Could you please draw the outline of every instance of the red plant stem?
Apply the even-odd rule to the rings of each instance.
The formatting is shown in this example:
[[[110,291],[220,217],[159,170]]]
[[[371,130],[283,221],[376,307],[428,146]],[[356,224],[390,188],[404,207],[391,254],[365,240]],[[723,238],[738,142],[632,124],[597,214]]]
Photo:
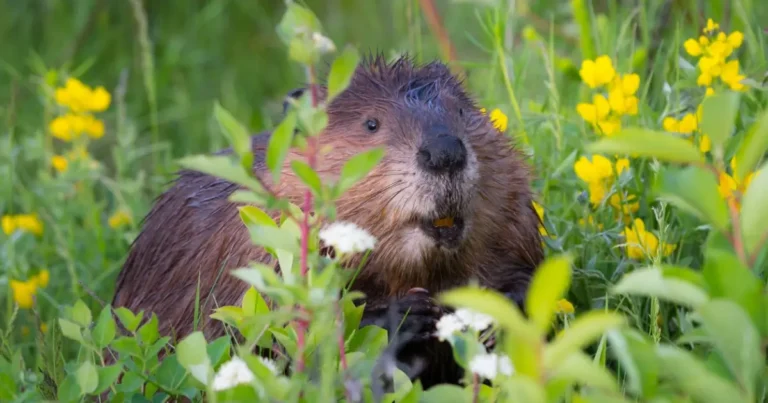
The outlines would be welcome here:
[[[477,374],[473,374],[473,403],[474,403],[478,402],[479,396],[479,390],[480,386],[479,377]]]
[[[304,195],[303,211],[304,215],[300,226],[301,236],[301,248],[300,265],[302,278],[306,278],[308,270],[309,215],[312,208],[312,195],[310,190],[306,189]],[[302,372],[305,366],[304,353],[306,342],[306,335],[308,324],[305,320],[299,320],[297,324],[297,338],[298,358],[296,368],[296,372]],[[306,158],[309,166],[314,169],[316,161],[316,140],[311,132],[307,140]],[[318,104],[318,94],[315,82],[314,68],[308,65],[307,72],[311,95],[312,108],[316,108]]]

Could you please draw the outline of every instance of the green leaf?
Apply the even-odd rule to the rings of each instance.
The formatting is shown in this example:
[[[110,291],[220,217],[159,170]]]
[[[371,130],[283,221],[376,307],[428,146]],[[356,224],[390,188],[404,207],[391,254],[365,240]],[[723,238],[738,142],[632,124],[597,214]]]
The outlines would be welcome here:
[[[128,355],[136,357],[142,357],[142,351],[136,339],[132,337],[123,336],[116,339],[112,341],[111,346],[112,348],[122,355]]]
[[[92,315],[90,310],[86,304],[82,300],[78,299],[75,303],[72,309],[72,318],[74,321],[82,326],[89,326],[92,321]]]
[[[278,35],[285,44],[290,44],[291,40],[300,32],[318,32],[322,29],[320,22],[312,11],[293,2],[287,4],[286,11],[277,27],[277,31]]]
[[[158,329],[159,325],[158,321],[158,317],[153,313],[149,321],[140,328],[137,333],[142,342],[149,345],[155,342],[159,337],[159,331]]]
[[[718,192],[718,182],[712,173],[699,166],[689,166],[684,168],[670,168],[660,175],[656,188],[660,198],[668,201],[683,210],[712,225],[719,230],[725,231],[729,224],[729,214],[725,202]]]
[[[79,401],[82,395],[81,388],[78,383],[77,373],[69,373],[65,378],[62,383],[58,386],[57,395],[59,401],[66,402]]]
[[[187,372],[179,363],[175,354],[166,357],[155,371],[154,373],[156,382],[164,389],[171,391],[178,389],[186,378]]]
[[[140,314],[135,314],[128,309],[124,307],[120,307],[114,310],[124,327],[130,332],[134,332],[139,325],[143,316],[143,312],[138,313]]]
[[[229,336],[222,336],[211,342],[207,347],[207,354],[212,366],[215,367],[222,363],[225,359],[229,358],[230,346],[231,340]]]
[[[335,195],[338,197],[351,187],[357,182],[365,177],[381,160],[385,154],[385,148],[377,147],[358,154],[349,159],[342,168],[340,177],[336,189]]]
[[[242,186],[255,191],[264,191],[263,186],[255,179],[251,177],[249,172],[240,165],[235,163],[230,156],[222,155],[213,156],[203,155],[195,155],[180,159],[178,162],[184,168],[217,177]]]
[[[77,381],[83,394],[89,394],[95,391],[98,385],[98,373],[96,367],[89,361],[84,361],[81,365],[77,371],[76,374]]]
[[[607,369],[595,363],[581,351],[575,351],[563,359],[552,371],[550,380],[565,380],[582,385],[598,388],[618,393],[619,389],[616,380]]]
[[[327,97],[329,102],[348,87],[355,70],[359,62],[359,55],[355,47],[347,45],[340,55],[333,61],[328,78],[328,93]]]
[[[83,344],[83,340],[80,326],[77,324],[68,320],[61,318],[57,318],[63,335],[68,338],[79,342]]]
[[[704,157],[694,145],[682,138],[662,132],[633,127],[624,130],[609,137],[605,137],[594,143],[590,144],[587,148],[591,153],[624,154],[642,157],[653,157],[664,161],[682,163],[705,163]]]
[[[738,381],[743,389],[754,393],[753,388],[762,369],[765,361],[759,333],[753,325],[746,313],[734,302],[722,299],[710,301],[699,307],[697,311],[701,317],[703,326],[727,365],[730,371]]]
[[[209,377],[213,374],[209,358],[207,354],[207,344],[203,334],[200,330],[190,334],[177,345],[176,352],[177,358],[180,364],[192,374],[194,378],[206,385]]]
[[[231,113],[222,107],[217,100],[214,105],[214,115],[221,129],[227,137],[233,149],[240,158],[244,167],[251,167],[253,160],[253,154],[251,148],[251,141],[249,133]]]
[[[546,402],[546,392],[542,385],[535,382],[533,378],[520,376],[515,376],[501,385],[510,402],[541,403]]]
[[[750,316],[754,325],[763,331],[767,330],[763,312],[765,308],[762,304],[762,281],[751,272],[734,254],[727,251],[713,249],[706,251],[706,258],[702,270],[703,276],[707,284],[711,298],[726,298],[740,305]]]
[[[578,351],[599,338],[607,331],[613,329],[623,326],[625,323],[624,317],[612,312],[590,311],[578,317],[566,330],[558,333],[554,341],[545,348],[544,355],[544,363],[547,368],[553,369],[557,367],[571,354]]]
[[[297,117],[295,111],[290,111],[270,136],[266,154],[266,165],[272,173],[273,180],[276,184],[279,180],[284,161],[288,154],[292,142],[296,124]]]
[[[768,109],[763,111],[756,121],[751,127],[744,139],[740,144],[734,157],[737,161],[735,173],[737,177],[742,178],[757,168],[768,149]]]
[[[257,245],[275,249],[283,249],[290,252],[298,254],[299,250],[299,239],[290,231],[286,228],[279,228],[266,225],[261,225],[253,224],[251,225],[247,225],[252,241]]]
[[[111,305],[106,305],[101,311],[92,332],[92,337],[97,348],[102,349],[109,345],[116,335],[116,324],[112,312]]]
[[[755,174],[743,197],[740,218],[745,247],[747,252],[751,255],[755,255],[766,246],[768,239],[768,202],[768,162],[765,162]]]
[[[145,384],[143,378],[136,373],[132,371],[126,371],[122,377],[120,384],[115,387],[120,392],[129,393],[137,391]]]
[[[445,384],[438,384],[423,392],[420,401],[422,403],[434,403],[471,401],[470,397],[466,392],[466,390],[457,385]]]
[[[624,385],[631,393],[637,396],[649,398],[655,396],[658,385],[658,376],[659,372],[658,363],[655,358],[654,346],[642,335],[633,329],[623,329],[619,331],[610,331],[606,334],[611,345],[611,350],[620,363],[622,369],[627,375]]]
[[[665,344],[661,344],[656,347],[656,355],[658,359],[661,377],[671,381],[674,387],[691,397],[692,401],[717,403],[726,402],[747,402],[736,385],[711,372],[705,367],[703,362],[688,352]]]
[[[714,148],[722,146],[734,130],[734,121],[738,112],[740,97],[738,92],[730,91],[726,91],[717,93],[705,98],[702,103],[702,116],[700,124],[700,132],[710,137]]]
[[[536,271],[531,281],[530,288],[527,296],[526,307],[528,315],[533,322],[538,326],[541,331],[545,332],[550,328],[552,319],[555,315],[556,305],[557,301],[562,298],[569,288],[571,280],[571,266],[572,260],[571,256],[566,254],[558,257],[549,258],[542,263]]]
[[[110,366],[100,367],[97,368],[98,376],[98,384],[96,388],[93,392],[94,396],[100,394],[107,390],[112,385],[115,383],[122,372],[123,366],[120,364],[115,364]]]
[[[277,227],[277,224],[270,215],[265,212],[261,209],[255,206],[239,206],[238,209],[242,220],[246,225],[255,224],[267,226]]]
[[[299,160],[295,160],[291,162],[292,169],[295,173],[302,181],[305,184],[310,188],[315,196],[322,195],[322,182],[320,177],[316,171],[309,166],[306,162]]]
[[[689,282],[671,277],[664,277],[661,270],[656,267],[648,267],[625,274],[617,284],[612,288],[612,292],[618,294],[624,294],[641,295],[649,297],[657,297],[663,300],[670,302],[688,306],[695,308],[707,301],[708,297],[706,291],[694,285]]]

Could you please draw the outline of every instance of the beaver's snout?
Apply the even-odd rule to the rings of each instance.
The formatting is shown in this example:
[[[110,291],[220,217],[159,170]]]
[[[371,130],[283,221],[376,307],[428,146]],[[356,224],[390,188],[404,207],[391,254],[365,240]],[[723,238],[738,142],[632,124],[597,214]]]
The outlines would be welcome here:
[[[428,172],[437,174],[442,173],[454,173],[463,170],[467,163],[467,150],[462,140],[455,136],[445,133],[441,133],[434,136],[428,137],[419,148],[417,154],[417,159],[419,167]]]

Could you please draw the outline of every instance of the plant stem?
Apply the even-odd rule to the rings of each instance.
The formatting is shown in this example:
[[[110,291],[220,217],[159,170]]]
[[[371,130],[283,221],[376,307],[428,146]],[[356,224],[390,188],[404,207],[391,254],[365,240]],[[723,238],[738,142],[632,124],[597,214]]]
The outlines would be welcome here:
[[[340,357],[340,361],[344,375],[344,379],[346,382],[348,368],[348,364],[345,351],[344,329],[344,325],[343,316],[340,308],[337,301],[336,306],[336,312],[338,325],[339,329],[338,336],[338,345]],[[351,396],[346,384],[345,383],[344,388],[345,396],[348,402],[353,402]]]
[[[479,394],[479,384],[480,384],[479,380],[479,376],[475,373],[473,376],[473,403],[477,403],[478,402]]]

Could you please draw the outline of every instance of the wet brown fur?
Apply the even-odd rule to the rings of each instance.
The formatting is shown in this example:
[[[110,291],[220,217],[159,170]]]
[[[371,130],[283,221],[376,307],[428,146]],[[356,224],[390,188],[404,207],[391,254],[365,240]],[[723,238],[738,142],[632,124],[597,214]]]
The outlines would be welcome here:
[[[416,67],[407,57],[390,63],[378,56],[365,61],[358,69],[348,89],[329,105],[329,125],[320,137],[321,147],[332,146],[332,151],[319,157],[318,170],[324,178],[335,178],[344,162],[355,154],[374,146],[388,146],[385,158],[368,176],[348,191],[337,203],[339,220],[351,221],[370,231],[379,241],[352,288],[365,292],[369,306],[386,305],[391,297],[400,297],[412,287],[423,287],[433,294],[472,281],[505,293],[518,302],[522,301],[531,274],[543,256],[538,228],[539,220],[532,206],[529,169],[506,135],[498,132],[464,92],[460,83],[441,62]],[[247,286],[244,282],[228,274],[228,270],[244,266],[253,261],[275,264],[262,249],[253,245],[233,203],[227,199],[238,187],[224,180],[191,171],[182,171],[172,187],[160,196],[149,213],[119,275],[113,305],[155,313],[159,316],[161,334],[181,338],[193,330],[193,318],[198,281],[204,334],[210,339],[225,334],[221,322],[206,319],[214,307],[238,304]],[[406,119],[401,119],[397,111],[403,108],[402,94],[416,83],[435,83],[430,99],[442,102],[443,107],[463,106],[468,111],[462,118],[466,128],[466,140],[477,155],[479,176],[472,205],[472,222],[468,237],[460,248],[451,253],[433,251],[416,260],[401,257],[402,233],[395,229],[412,219],[409,212],[394,208],[383,197],[409,191],[398,176],[409,175],[404,169],[418,140]],[[300,205],[305,188],[290,170],[290,160],[305,157],[297,150],[290,150],[279,183],[272,184],[265,166],[264,156],[270,132],[253,137],[252,147],[255,158],[253,171],[280,194]],[[389,135],[372,135],[362,130],[362,123],[369,114],[379,116],[382,127],[393,128]]]

